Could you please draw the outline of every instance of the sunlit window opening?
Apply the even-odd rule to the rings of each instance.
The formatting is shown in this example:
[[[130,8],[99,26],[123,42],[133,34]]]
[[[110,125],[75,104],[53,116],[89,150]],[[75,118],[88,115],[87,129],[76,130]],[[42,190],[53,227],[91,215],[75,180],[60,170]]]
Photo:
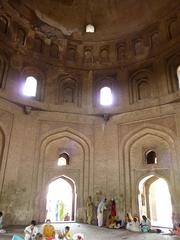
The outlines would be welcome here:
[[[88,24],[87,26],[86,24],[86,32],[89,33],[94,33],[95,32],[95,28],[92,24]]]
[[[53,222],[65,221],[69,221],[72,220],[72,216],[73,196],[72,187],[67,181],[62,178],[60,178],[49,184],[49,185],[47,197],[47,202],[46,206],[47,212],[46,219],[50,219]]]
[[[30,97],[34,97],[36,96],[37,88],[37,80],[32,76],[28,76],[30,77],[27,77],[24,85],[23,92],[24,95]]]
[[[112,103],[112,93],[110,88],[108,87],[103,87],[102,89],[101,87],[100,94],[100,104],[106,106],[111,105]]]
[[[64,157],[60,157],[58,160],[58,166],[63,166],[67,165],[66,160]]]
[[[69,164],[69,155],[66,153],[61,153],[59,156],[57,164],[59,166],[64,166]]]
[[[179,90],[180,88],[180,64],[177,69],[177,73],[178,83]]]

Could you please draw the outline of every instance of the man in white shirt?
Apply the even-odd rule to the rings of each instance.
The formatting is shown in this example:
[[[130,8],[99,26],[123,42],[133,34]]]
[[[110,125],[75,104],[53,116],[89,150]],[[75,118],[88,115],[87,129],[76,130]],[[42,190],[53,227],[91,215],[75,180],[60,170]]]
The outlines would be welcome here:
[[[144,215],[143,214],[142,219],[141,224],[140,224],[142,232],[149,232],[151,228],[151,223],[149,219]]]
[[[24,231],[25,235],[25,238],[23,239],[28,240],[35,240],[36,235],[38,232],[38,228],[36,226],[36,222],[37,221],[33,220],[31,221],[31,225],[27,226]]]
[[[2,229],[3,225],[3,214],[4,213],[0,212],[0,229]]]

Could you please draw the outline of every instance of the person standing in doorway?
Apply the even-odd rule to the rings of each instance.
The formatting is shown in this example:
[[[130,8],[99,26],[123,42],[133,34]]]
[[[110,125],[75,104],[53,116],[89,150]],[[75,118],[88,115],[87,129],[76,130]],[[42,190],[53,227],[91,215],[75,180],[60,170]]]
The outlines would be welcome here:
[[[61,201],[59,201],[58,207],[58,211],[59,221],[63,221],[64,219],[64,203]]]

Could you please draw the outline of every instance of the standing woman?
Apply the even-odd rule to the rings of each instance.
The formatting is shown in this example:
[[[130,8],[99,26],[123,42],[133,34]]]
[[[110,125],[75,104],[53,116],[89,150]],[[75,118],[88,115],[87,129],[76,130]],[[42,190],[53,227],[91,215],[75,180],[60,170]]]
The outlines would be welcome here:
[[[89,196],[87,200],[86,205],[87,211],[86,209],[87,213],[87,223],[90,224],[92,223],[93,215],[93,204],[91,196]]]
[[[103,223],[103,213],[106,208],[106,198],[103,198],[99,204],[97,210],[97,214],[98,226],[101,227],[102,227]]]
[[[113,220],[117,219],[116,218],[116,203],[114,199],[112,199],[111,202],[111,215]]]

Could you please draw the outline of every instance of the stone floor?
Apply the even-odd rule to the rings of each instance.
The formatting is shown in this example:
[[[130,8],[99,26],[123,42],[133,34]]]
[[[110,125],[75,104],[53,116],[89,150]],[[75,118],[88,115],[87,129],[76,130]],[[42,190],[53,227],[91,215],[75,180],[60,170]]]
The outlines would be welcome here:
[[[68,223],[71,229],[72,234],[80,232],[84,234],[85,238],[85,240],[119,240],[123,239],[134,240],[172,240],[179,239],[176,237],[163,234],[147,233],[138,233],[130,232],[126,230],[119,230],[103,228],[98,228],[100,227],[84,224],[72,223]],[[9,227],[6,234],[0,234],[0,240],[7,240],[11,239],[13,234],[17,234],[18,235],[23,236],[23,232],[24,228],[20,227]],[[60,224],[56,224],[54,225],[57,231],[58,230],[62,230],[67,224],[66,225],[62,223]],[[41,224],[39,228],[41,232],[42,227]]]

